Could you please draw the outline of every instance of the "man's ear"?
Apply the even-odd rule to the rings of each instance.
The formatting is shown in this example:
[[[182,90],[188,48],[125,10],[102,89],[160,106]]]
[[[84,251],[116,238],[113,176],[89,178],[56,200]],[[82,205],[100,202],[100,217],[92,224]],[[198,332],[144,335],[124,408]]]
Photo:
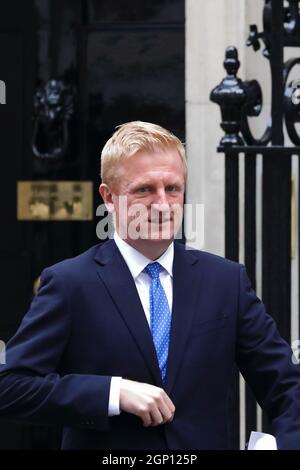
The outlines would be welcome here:
[[[103,200],[105,204],[108,211],[112,213],[113,211],[114,213],[114,207],[113,194],[110,188],[107,184],[102,183],[99,187],[99,193]]]

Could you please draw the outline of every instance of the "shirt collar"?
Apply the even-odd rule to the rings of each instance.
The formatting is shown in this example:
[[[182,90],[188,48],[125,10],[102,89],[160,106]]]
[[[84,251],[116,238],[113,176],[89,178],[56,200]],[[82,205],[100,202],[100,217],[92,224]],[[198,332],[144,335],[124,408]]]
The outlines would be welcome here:
[[[122,239],[115,230],[114,235],[114,240],[130,271],[134,279],[138,277],[148,264],[154,261],[149,259]],[[173,276],[174,245],[173,241],[164,253],[155,261],[161,264],[162,267],[168,272],[170,276]]]

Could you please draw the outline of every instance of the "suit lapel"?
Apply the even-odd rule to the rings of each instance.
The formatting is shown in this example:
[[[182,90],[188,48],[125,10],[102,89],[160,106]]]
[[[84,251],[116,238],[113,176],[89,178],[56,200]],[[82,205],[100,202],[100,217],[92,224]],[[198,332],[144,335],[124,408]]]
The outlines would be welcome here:
[[[191,328],[192,322],[196,309],[196,303],[199,293],[199,278],[196,277],[194,264],[199,260],[193,254],[193,250],[186,250],[184,246],[176,242],[175,245],[173,271],[173,297],[172,320],[168,359],[166,383],[166,390],[169,395],[175,383],[176,375],[180,366],[187,344],[188,338]]]
[[[95,259],[99,265],[97,271],[99,276],[105,285],[112,299],[126,324],[144,359],[146,364],[150,371],[157,386],[162,386],[162,381],[159,367],[150,329],[132,276],[114,241],[109,241],[100,246]]]
[[[104,284],[138,347],[157,386],[163,387],[160,371],[150,329],[133,279],[129,270],[115,243],[111,240],[103,244],[98,250],[95,259],[99,265],[97,271],[100,278]],[[199,258],[194,256],[192,250],[186,250],[183,244],[175,243],[173,270],[173,302],[170,341],[165,389],[169,395],[172,389],[183,358],[196,309],[199,305],[199,287],[201,280],[195,274],[195,265]]]

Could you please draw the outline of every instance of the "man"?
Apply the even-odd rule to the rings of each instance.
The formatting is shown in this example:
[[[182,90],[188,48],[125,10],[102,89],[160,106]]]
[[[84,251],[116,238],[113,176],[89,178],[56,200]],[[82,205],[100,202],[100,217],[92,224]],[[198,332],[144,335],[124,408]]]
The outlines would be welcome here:
[[[300,375],[298,366],[292,364],[290,348],[278,334],[276,326],[251,288],[243,266],[207,253],[188,249],[173,240],[181,222],[186,172],[185,152],[181,142],[167,130],[150,123],[132,122],[120,126],[102,151],[100,193],[109,211],[113,213],[116,227],[114,239],[94,247],[77,257],[64,261],[44,270],[41,277],[41,287],[19,329],[7,347],[7,366],[0,368],[0,412],[2,417],[20,418],[35,423],[55,424],[64,427],[62,449],[227,449],[227,403],[232,368],[236,362],[260,404],[269,414],[280,449],[300,449]]]

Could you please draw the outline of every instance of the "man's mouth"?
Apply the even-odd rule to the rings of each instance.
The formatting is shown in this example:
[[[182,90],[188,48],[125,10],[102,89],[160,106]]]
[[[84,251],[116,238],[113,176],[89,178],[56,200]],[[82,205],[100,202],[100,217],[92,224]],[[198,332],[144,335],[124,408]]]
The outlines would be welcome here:
[[[173,221],[173,214],[169,212],[170,213],[163,213],[149,214],[148,221],[149,223],[156,224],[160,224],[167,223]]]
[[[174,220],[172,219],[164,219],[158,218],[160,219],[148,219],[148,222],[154,224],[161,224],[171,222]]]

